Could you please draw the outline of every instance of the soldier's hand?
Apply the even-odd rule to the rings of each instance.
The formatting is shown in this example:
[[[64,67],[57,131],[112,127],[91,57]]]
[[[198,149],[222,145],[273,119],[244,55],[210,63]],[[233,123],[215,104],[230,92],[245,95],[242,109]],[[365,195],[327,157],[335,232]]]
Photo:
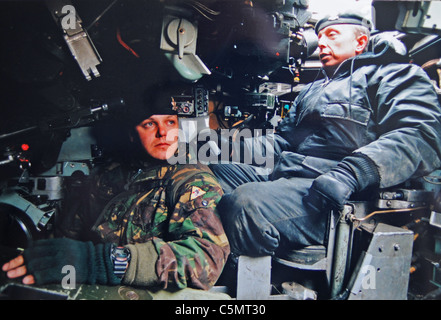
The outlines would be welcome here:
[[[110,256],[111,243],[99,244],[95,245],[91,242],[84,242],[66,238],[49,239],[37,240],[24,250],[23,255],[16,258],[5,264],[2,269],[7,272],[8,278],[16,278],[24,275],[23,284],[35,284],[39,285],[51,283],[60,283],[63,279],[64,275],[62,271],[63,267],[69,265],[74,267],[77,283],[100,284],[105,284],[114,285],[118,284],[122,281],[114,275],[112,262]],[[29,278],[27,274],[31,275]]]
[[[24,263],[24,259],[22,255],[21,255],[6,263],[2,266],[2,270],[7,273],[7,277],[12,279],[24,276],[22,280],[23,284],[34,284],[35,282],[33,275],[27,275],[27,269]]]
[[[357,180],[346,166],[341,164],[329,172],[328,172],[319,176],[314,180],[307,196],[303,200],[305,205],[315,212],[326,212],[334,208],[341,211],[348,200],[357,187]]]

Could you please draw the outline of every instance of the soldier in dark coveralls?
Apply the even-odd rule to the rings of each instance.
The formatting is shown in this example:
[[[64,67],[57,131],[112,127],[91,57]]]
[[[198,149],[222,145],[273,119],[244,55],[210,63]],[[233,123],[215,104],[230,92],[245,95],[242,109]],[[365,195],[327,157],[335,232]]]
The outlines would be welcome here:
[[[61,272],[63,266],[70,265],[75,266],[77,283],[117,285],[121,283],[127,285],[166,288],[184,288],[189,287],[207,290],[212,287],[220,276],[229,253],[229,244],[216,209],[223,192],[216,179],[208,167],[200,164],[169,164],[167,160],[178,151],[178,117],[172,110],[171,94],[177,94],[169,86],[148,91],[146,106],[131,113],[129,119],[135,130],[139,145],[144,152],[144,159],[149,165],[129,174],[125,190],[111,200],[106,206],[94,228],[100,236],[101,242],[97,244],[87,241],[80,241],[69,238],[59,238],[40,240],[24,250],[24,254],[3,265],[2,270],[7,272],[8,277],[13,278],[24,276],[23,283],[28,284],[60,283],[63,276]],[[109,170],[109,174],[114,174],[116,170]]]
[[[220,164],[211,166],[226,193],[218,207],[230,244],[233,255],[263,256],[277,254],[311,245],[324,244],[327,217],[332,208],[342,209],[349,199],[361,193],[372,195],[374,190],[396,186],[409,180],[428,174],[440,167],[441,147],[441,111],[437,95],[427,75],[419,66],[407,63],[406,57],[398,52],[394,42],[382,40],[375,41],[373,49],[366,50],[370,41],[370,22],[355,14],[343,14],[324,18],[315,25],[319,41],[319,52],[324,78],[307,85],[298,95],[288,115],[277,128],[273,137],[275,158],[273,171],[268,177],[256,174],[253,166],[246,164]]]

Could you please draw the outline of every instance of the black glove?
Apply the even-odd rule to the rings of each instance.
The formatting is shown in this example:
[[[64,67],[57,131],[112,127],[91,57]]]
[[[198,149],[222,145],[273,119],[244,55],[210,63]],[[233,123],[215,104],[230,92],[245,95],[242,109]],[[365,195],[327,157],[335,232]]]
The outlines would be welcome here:
[[[369,186],[378,185],[380,180],[379,174],[377,168],[371,160],[364,156],[352,156],[344,159],[337,167],[330,171],[317,177],[314,181],[307,196],[303,200],[305,205],[315,212],[323,212],[326,210],[335,209],[342,210],[344,206],[354,192],[360,191]]]
[[[310,189],[308,194],[304,199],[305,205],[317,212],[323,212],[326,210],[335,209],[342,210],[347,201],[355,190],[355,179],[338,168],[322,175],[315,179]]]
[[[60,283],[66,274],[62,272],[62,268],[67,265],[72,265],[75,269],[75,275],[77,283],[116,285],[120,283],[120,279],[115,276],[113,272],[113,265],[110,257],[111,243],[93,245],[92,242],[83,242],[66,238],[58,238],[35,241],[29,248],[24,250],[23,256],[28,273],[34,276],[36,284]]]

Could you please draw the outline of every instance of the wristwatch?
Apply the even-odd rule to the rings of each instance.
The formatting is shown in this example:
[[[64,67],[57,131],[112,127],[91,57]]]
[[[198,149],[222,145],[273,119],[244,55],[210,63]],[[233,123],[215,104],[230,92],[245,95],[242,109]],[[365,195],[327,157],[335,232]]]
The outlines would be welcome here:
[[[130,260],[131,256],[130,251],[129,249],[121,246],[117,246],[114,244],[112,244],[111,251],[111,260],[113,264],[113,269],[114,273],[118,278],[122,279],[128,267]]]

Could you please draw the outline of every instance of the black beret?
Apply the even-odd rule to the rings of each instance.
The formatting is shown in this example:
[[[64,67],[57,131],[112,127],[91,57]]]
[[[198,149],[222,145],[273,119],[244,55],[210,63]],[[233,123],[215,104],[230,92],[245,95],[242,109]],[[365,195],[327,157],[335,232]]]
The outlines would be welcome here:
[[[148,87],[143,94],[143,102],[141,105],[133,106],[129,109],[127,121],[129,125],[136,125],[153,115],[177,115],[177,109],[172,107],[173,97],[186,94],[191,94],[192,87],[189,84],[181,82],[167,82],[163,83],[156,83]]]
[[[323,29],[329,26],[339,24],[347,24],[364,26],[370,30],[372,30],[372,22],[367,19],[355,13],[343,13],[331,16],[327,16],[321,19],[316,23],[315,29],[316,35]]]

